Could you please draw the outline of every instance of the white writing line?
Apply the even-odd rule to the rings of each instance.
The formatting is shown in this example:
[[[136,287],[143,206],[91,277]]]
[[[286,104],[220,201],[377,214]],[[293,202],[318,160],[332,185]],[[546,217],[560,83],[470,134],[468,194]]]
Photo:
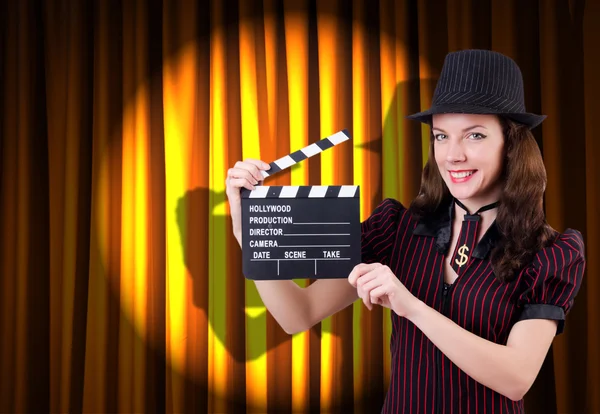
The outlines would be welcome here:
[[[305,223],[294,223],[292,224],[301,225],[348,225],[352,223],[348,222],[321,222],[323,223],[317,222],[309,222]]]
[[[279,245],[278,248],[301,248],[320,247],[350,247],[350,245]]]
[[[351,234],[335,234],[332,233],[328,234],[283,234],[283,236],[348,236]]]
[[[288,259],[249,259],[252,261],[277,261],[281,260],[285,261],[285,260],[289,261],[306,260],[329,260],[333,261],[340,260],[351,260],[351,258],[307,258],[299,259],[301,258],[295,259],[290,258]]]

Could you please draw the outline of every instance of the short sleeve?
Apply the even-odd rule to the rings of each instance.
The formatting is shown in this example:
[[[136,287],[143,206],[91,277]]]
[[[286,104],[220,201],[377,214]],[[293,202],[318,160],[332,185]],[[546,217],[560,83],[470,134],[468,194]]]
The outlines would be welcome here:
[[[573,306],[575,298],[579,290],[585,268],[584,243],[581,233],[575,230],[569,229],[561,234],[552,245],[542,250],[535,256],[531,271],[527,271],[529,282],[528,287],[519,297],[519,305],[523,308],[519,320],[534,319],[549,319],[558,321],[557,335],[563,332],[565,317]]]
[[[388,198],[382,201],[376,208],[368,219],[361,223],[361,259],[363,263],[372,263],[377,262],[386,264],[392,249],[400,218],[406,211],[405,207],[396,200]]]

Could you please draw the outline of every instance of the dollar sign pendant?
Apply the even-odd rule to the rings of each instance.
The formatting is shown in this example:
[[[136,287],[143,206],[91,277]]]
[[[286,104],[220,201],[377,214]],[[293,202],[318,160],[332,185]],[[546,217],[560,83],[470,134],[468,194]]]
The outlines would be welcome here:
[[[468,255],[465,253],[469,251],[469,247],[465,244],[459,248],[457,252],[460,257],[456,259],[455,258],[455,263],[460,267],[467,263],[468,259]]]

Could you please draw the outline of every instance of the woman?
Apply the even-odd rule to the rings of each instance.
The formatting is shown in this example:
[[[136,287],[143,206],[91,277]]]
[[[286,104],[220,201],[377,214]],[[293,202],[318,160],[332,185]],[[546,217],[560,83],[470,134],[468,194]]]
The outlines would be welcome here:
[[[555,335],[562,332],[566,313],[570,310],[580,286],[585,265],[583,239],[579,231],[568,229],[560,235],[547,224],[542,207],[546,178],[542,157],[530,130],[541,123],[545,117],[525,112],[521,72],[515,62],[499,53],[480,50],[466,50],[447,54],[435,92],[431,109],[408,117],[431,125],[430,157],[423,171],[420,193],[407,209],[396,200],[385,199],[362,225],[362,259],[346,280],[334,279],[319,280],[303,289],[291,281],[256,281],[256,286],[267,308],[287,333],[301,332],[360,298],[370,310],[375,304],[392,309],[392,379],[383,408],[384,413],[474,412],[523,413],[523,397],[534,382]],[[240,187],[251,189],[261,180],[260,170],[269,166],[258,160],[244,160],[228,171],[227,186],[235,235],[241,245]]]

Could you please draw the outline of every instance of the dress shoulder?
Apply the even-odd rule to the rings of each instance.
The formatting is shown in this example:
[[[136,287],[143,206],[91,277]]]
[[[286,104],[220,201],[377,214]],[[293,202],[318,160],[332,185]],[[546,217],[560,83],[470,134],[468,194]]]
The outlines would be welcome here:
[[[559,322],[558,333],[562,332],[564,325],[564,319],[571,309],[581,285],[586,263],[585,256],[584,240],[580,232],[573,229],[568,229],[563,233],[558,235],[551,244],[537,253],[530,267],[526,271],[523,283],[527,284],[519,297],[518,304],[523,308],[520,320],[541,318],[557,320]]]
[[[361,260],[365,263],[372,263],[374,262],[385,263],[389,256],[397,233],[405,220],[409,216],[408,211],[399,201],[391,198],[386,198],[379,204],[368,218],[361,223]]]

